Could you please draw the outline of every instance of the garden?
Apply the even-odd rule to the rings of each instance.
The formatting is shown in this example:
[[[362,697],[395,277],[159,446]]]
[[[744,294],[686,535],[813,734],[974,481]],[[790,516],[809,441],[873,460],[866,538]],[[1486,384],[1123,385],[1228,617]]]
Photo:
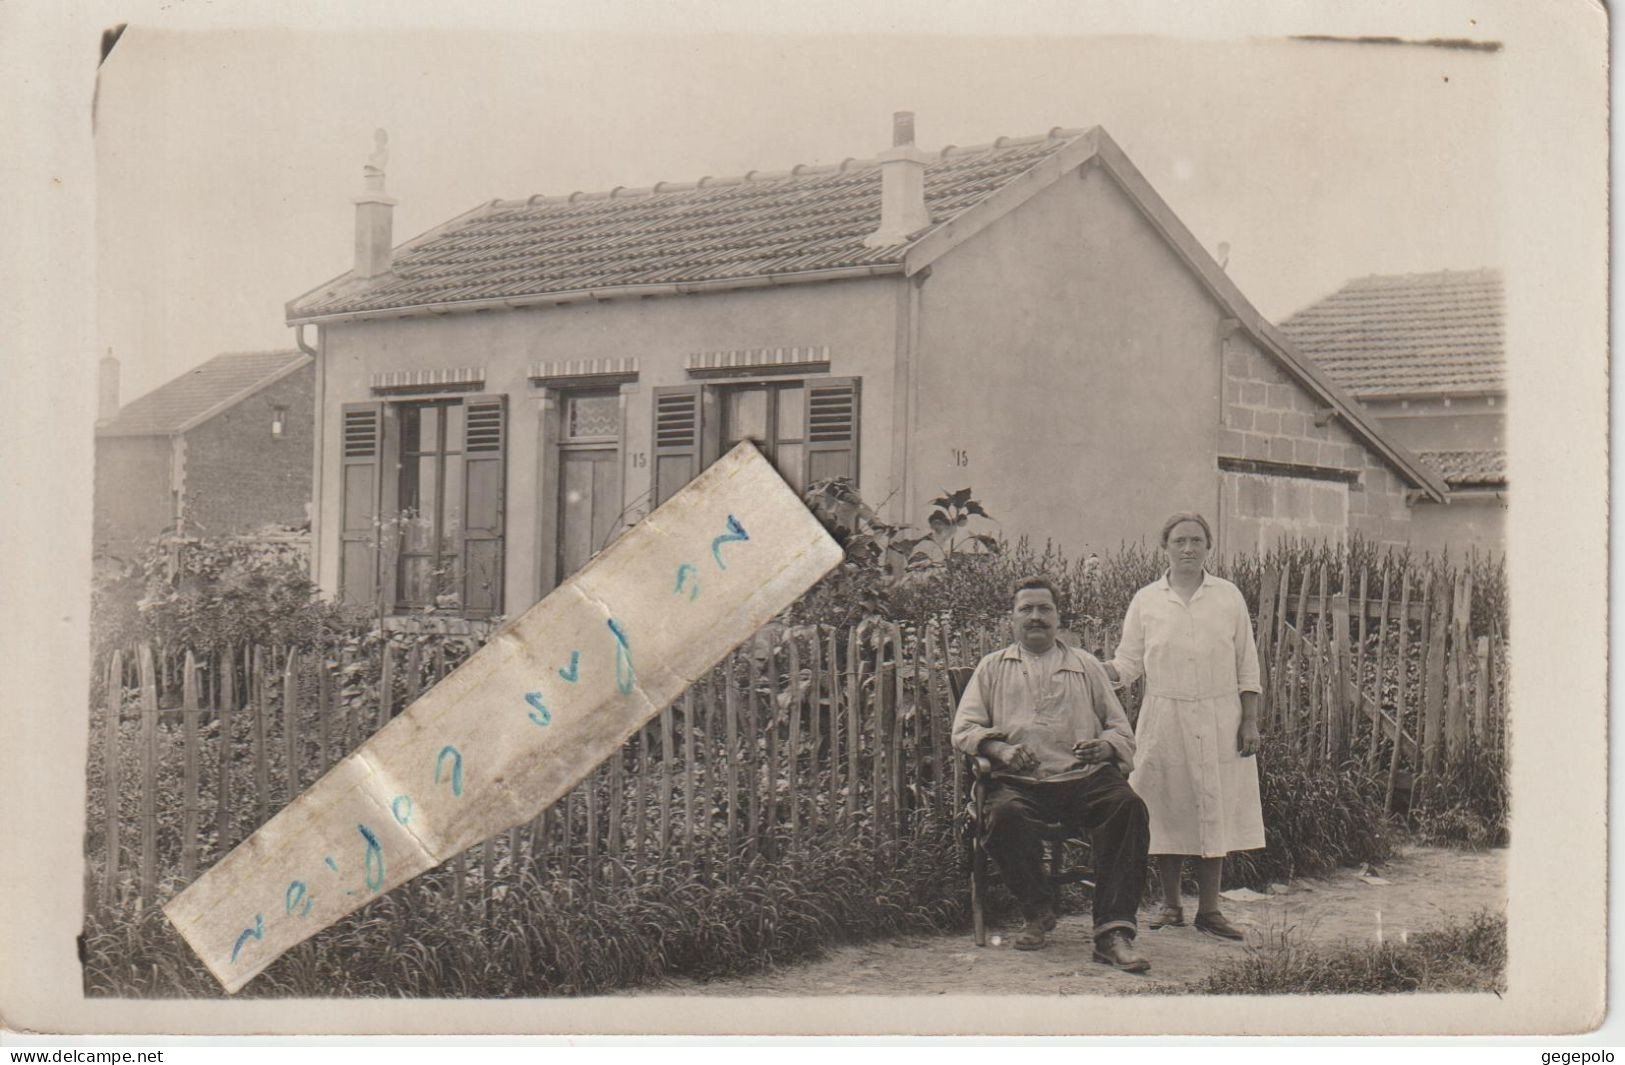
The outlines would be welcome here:
[[[843,565],[634,736],[562,801],[342,920],[288,953],[240,993],[251,996],[531,996],[658,989],[674,980],[720,981],[903,936],[969,941],[964,766],[946,741],[953,710],[947,673],[1006,643],[1007,589],[1011,578],[1040,571],[1061,587],[1070,639],[1108,654],[1132,592],[1160,575],[1157,554],[1143,545],[1069,559],[1056,547],[1004,542],[968,488],[935,499],[922,531],[886,524],[842,481],[809,489],[808,501],[847,551]],[[380,626],[378,617],[321,602],[298,553],[244,542],[159,542],[135,571],[98,589],[91,697],[84,987],[90,996],[215,996],[223,993],[157,909],[432,684],[464,662],[490,633],[418,618],[418,625]],[[1227,863],[1225,887],[1270,893],[1274,885],[1377,869],[1418,842],[1477,852],[1507,843],[1505,572],[1498,560],[1422,558],[1369,546],[1295,545],[1265,555],[1215,559],[1249,599],[1266,671],[1265,747],[1260,754],[1267,847]],[[1493,956],[1494,920],[1436,935],[1470,935]],[[1282,990],[1258,959],[1249,979],[1256,990]],[[1303,950],[1270,971],[1309,973]]]

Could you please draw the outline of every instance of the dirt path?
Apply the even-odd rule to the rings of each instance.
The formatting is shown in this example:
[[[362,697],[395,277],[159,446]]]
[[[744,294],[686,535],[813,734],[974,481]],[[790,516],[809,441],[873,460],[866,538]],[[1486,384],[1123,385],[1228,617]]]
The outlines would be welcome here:
[[[1090,922],[1086,914],[1063,915],[1045,950],[1019,953],[1008,946],[1015,928],[993,929],[1002,945],[977,949],[969,935],[916,936],[834,948],[819,959],[734,979],[709,981],[673,980],[639,990],[639,994],[678,995],[803,996],[849,994],[925,995],[1004,990],[1011,993],[1092,994],[1152,990],[1178,991],[1204,976],[1213,966],[1240,956],[1245,947],[1196,932],[1190,927],[1142,931],[1137,943],[1153,967],[1144,977],[1120,972],[1091,961]],[[1483,910],[1500,911],[1505,907],[1505,850],[1469,852],[1407,847],[1376,872],[1385,883],[1367,883],[1357,870],[1341,870],[1328,878],[1296,880],[1285,893],[1224,902],[1226,915],[1256,943],[1290,930],[1295,940],[1329,946],[1374,942],[1379,931],[1389,939]],[[1196,900],[1186,899],[1187,920]]]

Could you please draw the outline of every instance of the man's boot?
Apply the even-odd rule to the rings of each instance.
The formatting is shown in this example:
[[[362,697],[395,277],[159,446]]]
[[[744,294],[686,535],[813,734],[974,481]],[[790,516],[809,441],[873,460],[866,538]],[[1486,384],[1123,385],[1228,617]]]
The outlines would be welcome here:
[[[1036,950],[1045,947],[1045,930],[1041,916],[1036,914],[1032,917],[1027,919],[1022,930],[1013,941],[1014,948],[1018,950]]]
[[[1056,928],[1058,921],[1053,903],[1047,901],[1039,904],[1037,911],[1036,919],[1045,932],[1051,931]]]
[[[1096,940],[1094,951],[1094,960],[1125,971],[1138,973],[1147,971],[1150,967],[1150,963],[1134,950],[1133,939],[1123,929],[1113,929]]]

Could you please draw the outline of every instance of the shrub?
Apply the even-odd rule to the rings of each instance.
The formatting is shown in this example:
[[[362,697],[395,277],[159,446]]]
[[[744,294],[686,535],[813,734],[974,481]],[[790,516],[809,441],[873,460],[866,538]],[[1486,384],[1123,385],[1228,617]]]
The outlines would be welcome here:
[[[309,646],[338,634],[360,633],[373,625],[369,611],[322,602],[309,576],[303,546],[295,541],[241,537],[206,539],[165,535],[154,540],[143,558],[127,574],[99,582],[93,597],[93,649],[97,657],[146,641],[162,646],[187,648],[201,654],[248,642]]]

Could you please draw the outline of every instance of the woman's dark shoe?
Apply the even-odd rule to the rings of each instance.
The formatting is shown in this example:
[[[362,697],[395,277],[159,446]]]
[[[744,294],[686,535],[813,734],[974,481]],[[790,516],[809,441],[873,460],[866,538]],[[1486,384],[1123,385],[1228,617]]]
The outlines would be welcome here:
[[[1173,907],[1164,905],[1148,920],[1148,927],[1152,930],[1156,930],[1166,926],[1184,927],[1185,923],[1182,907]]]
[[[1151,964],[1134,950],[1132,938],[1120,929],[1115,929],[1096,940],[1093,955],[1095,961],[1126,971],[1138,973],[1147,971]]]
[[[1220,911],[1213,911],[1209,913],[1198,913],[1195,918],[1194,925],[1197,930],[1222,938],[1239,941],[1244,939],[1244,933],[1230,924]]]

